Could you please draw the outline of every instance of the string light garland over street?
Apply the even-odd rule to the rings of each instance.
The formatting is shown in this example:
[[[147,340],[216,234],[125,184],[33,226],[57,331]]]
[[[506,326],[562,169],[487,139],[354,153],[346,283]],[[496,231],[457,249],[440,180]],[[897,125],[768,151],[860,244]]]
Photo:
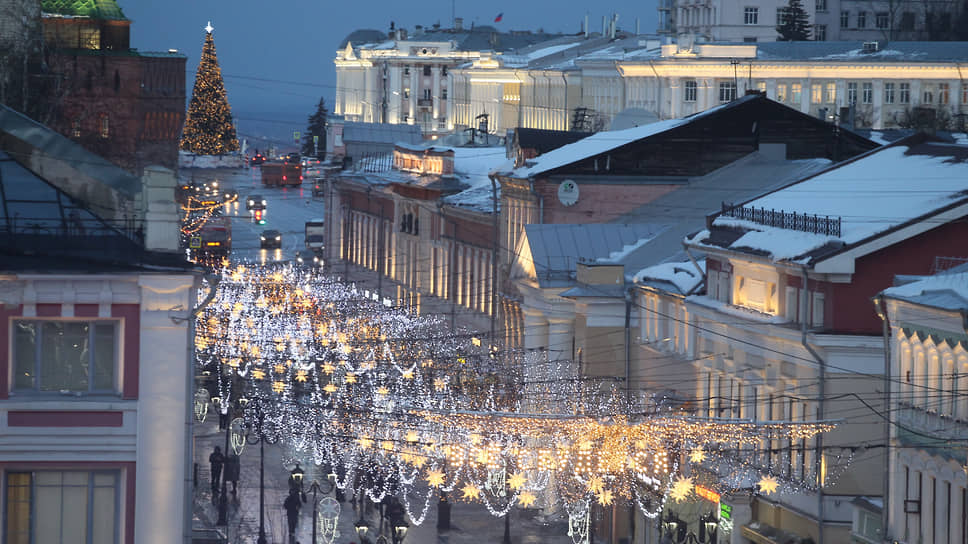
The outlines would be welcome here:
[[[213,397],[240,406],[251,425],[255,406],[264,415],[263,432],[288,444],[292,460],[335,476],[335,486],[354,489],[378,503],[389,493],[400,497],[413,523],[421,524],[437,494],[456,492],[460,500],[479,502],[495,516],[505,516],[512,507],[564,507],[570,518],[571,533],[585,539],[589,504],[633,503],[649,518],[659,515],[668,496],[682,501],[695,489],[692,467],[701,463],[734,464],[735,452],[785,440],[806,440],[833,427],[823,422],[759,422],[697,418],[681,412],[632,413],[627,406],[617,411],[625,392],[618,391],[574,396],[574,380],[555,386],[542,381],[542,403],[528,398],[521,353],[495,351],[461,330],[450,334],[437,317],[418,315],[374,301],[371,293],[308,269],[240,266],[223,270],[212,300],[198,316],[195,344],[199,370],[212,376]],[[572,399],[569,411],[533,410],[555,397]],[[764,492],[775,492],[776,474],[762,474]],[[241,434],[245,425],[230,427]],[[720,485],[703,481],[705,487]]]

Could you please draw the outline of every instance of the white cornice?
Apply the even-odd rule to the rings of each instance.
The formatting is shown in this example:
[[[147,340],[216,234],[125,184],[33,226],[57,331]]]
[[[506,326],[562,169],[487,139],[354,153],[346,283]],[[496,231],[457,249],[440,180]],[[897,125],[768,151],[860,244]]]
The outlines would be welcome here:
[[[774,61],[764,62],[752,61],[752,78],[757,79],[843,78],[912,79],[960,79],[958,67],[956,63],[893,63],[873,64],[790,61]],[[619,73],[625,77],[682,77],[734,78],[734,68],[729,62],[702,60],[693,61],[678,60],[649,63],[618,62],[617,67]],[[749,63],[744,62],[737,68],[742,77],[749,77]]]

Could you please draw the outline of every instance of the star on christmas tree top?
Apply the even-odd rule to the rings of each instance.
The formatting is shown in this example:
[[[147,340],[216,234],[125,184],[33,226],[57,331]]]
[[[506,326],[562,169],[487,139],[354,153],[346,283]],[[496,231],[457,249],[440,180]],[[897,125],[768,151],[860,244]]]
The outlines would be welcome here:
[[[208,34],[211,34],[213,32],[214,28],[211,24],[211,23],[209,20],[204,28]]]

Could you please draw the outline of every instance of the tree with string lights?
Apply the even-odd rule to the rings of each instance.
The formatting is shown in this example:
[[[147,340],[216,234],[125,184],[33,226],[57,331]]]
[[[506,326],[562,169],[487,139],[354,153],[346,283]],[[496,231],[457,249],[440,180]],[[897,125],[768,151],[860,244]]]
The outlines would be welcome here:
[[[212,31],[214,30],[210,23],[204,28],[207,32],[183,131],[180,149],[202,155],[221,155],[239,150],[239,145],[217,58]]]

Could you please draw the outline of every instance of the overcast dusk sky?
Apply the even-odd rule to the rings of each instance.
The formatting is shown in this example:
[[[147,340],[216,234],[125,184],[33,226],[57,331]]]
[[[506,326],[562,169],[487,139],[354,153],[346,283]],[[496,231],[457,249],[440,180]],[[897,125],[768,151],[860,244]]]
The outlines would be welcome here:
[[[464,17],[465,26],[489,24],[503,30],[544,30],[550,32],[578,33],[583,18],[587,13],[592,31],[601,30],[601,16],[619,14],[619,28],[633,30],[639,17],[642,33],[655,33],[657,17],[655,0],[607,0],[594,2],[571,0],[544,0],[471,2],[467,0],[424,0],[409,2],[385,0],[277,0],[273,2],[250,0],[117,0],[127,17],[132,20],[131,45],[143,51],[165,51],[173,47],[187,56],[187,87],[190,94],[208,20],[214,26],[216,48],[233,112],[244,122],[246,112],[299,112],[303,117],[311,111],[321,95],[331,104],[335,86],[334,58],[337,46],[353,29],[370,28],[386,32],[391,21],[410,30],[417,24],[428,26],[438,22],[444,27],[452,27],[452,7],[457,17]],[[502,23],[493,22],[498,13],[503,13]]]

